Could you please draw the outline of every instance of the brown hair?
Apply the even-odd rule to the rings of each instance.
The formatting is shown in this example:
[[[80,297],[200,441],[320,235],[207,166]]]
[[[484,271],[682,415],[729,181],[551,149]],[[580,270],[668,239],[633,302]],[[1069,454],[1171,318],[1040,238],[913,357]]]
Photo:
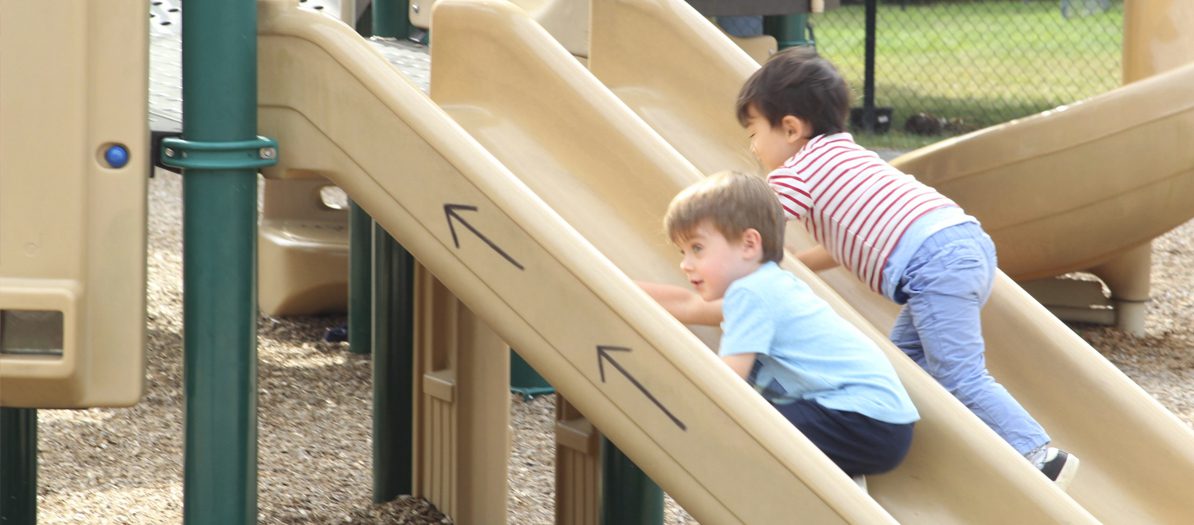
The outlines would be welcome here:
[[[850,102],[850,92],[845,82],[831,63],[817,55],[814,49],[804,47],[793,47],[775,54],[747,80],[740,91],[736,107],[738,119],[741,125],[746,126],[751,106],[773,126],[778,126],[784,116],[791,115],[806,121],[813,129],[813,136],[837,133],[845,131]]]
[[[691,235],[702,222],[706,220],[729,241],[738,241],[747,229],[755,229],[760,233],[764,261],[781,262],[783,255],[785,217],[776,196],[767,183],[761,178],[734,171],[723,171],[705,178],[682,191],[671,201],[664,219],[665,230],[674,243],[679,244]]]

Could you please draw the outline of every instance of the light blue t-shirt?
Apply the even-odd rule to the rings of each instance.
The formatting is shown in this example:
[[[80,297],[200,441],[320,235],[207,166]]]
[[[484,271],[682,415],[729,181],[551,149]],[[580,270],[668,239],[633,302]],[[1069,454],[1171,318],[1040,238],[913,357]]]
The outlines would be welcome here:
[[[812,400],[827,408],[856,412],[887,423],[904,424],[917,421],[920,417],[890,363],[878,347],[855,327],[837,314],[804,283],[772,262],[768,262],[751,274],[732,283],[726,293],[723,304],[724,320],[719,355],[757,354],[756,362],[748,380],[765,398],[776,404],[790,403],[798,399]]]

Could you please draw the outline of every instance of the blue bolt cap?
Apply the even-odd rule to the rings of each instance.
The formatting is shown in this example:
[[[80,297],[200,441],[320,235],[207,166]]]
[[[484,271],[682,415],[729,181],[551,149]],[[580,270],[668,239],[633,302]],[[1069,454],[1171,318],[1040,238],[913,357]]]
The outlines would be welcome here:
[[[105,151],[104,156],[107,163],[113,168],[117,168],[118,169],[123,167],[129,162],[129,153],[126,147],[122,145],[112,145]]]

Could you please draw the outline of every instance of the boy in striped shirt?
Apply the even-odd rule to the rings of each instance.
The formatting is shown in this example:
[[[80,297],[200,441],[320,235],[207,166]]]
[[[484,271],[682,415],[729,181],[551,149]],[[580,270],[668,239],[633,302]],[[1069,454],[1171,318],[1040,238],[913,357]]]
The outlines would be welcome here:
[[[991,292],[997,265],[994,244],[978,223],[951,200],[886,163],[874,153],[856,145],[844,126],[850,103],[849,89],[834,67],[809,48],[793,48],[777,54],[747,80],[737,100],[737,117],[750,136],[752,150],[769,174],[767,178],[788,219],[801,223],[820,244],[796,256],[814,272],[843,265],[873,290],[903,306],[891,334],[892,341],[1049,478],[1065,487],[1077,472],[1078,458],[1052,447],[1047,433],[985,368],[980,311]]]

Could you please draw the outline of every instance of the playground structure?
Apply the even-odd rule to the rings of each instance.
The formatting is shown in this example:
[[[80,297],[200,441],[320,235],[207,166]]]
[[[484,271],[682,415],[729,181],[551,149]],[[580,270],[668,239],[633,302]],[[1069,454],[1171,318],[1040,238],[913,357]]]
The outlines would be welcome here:
[[[397,73],[367,42],[342,25],[279,0],[259,3],[258,112],[262,134],[277,139],[283,150],[278,166],[264,171],[271,180],[331,180],[343,188],[436,276],[422,271],[416,285],[417,323],[415,489],[462,524],[504,514],[505,447],[504,341],[512,344],[568,397],[556,434],[568,456],[558,472],[561,523],[595,522],[596,426],[699,519],[708,523],[771,523],[787,519],[793,507],[815,522],[1122,522],[1179,522],[1190,512],[1181,492],[1194,471],[1189,431],[1005,278],[1001,281],[985,317],[992,369],[1065,446],[1082,455],[1085,470],[1066,498],[888,343],[883,334],[892,310],[842,274],[819,277],[791,262],[786,265],[887,351],[924,416],[908,461],[893,473],[871,478],[869,499],[741,382],[720,368],[710,351],[717,334],[698,330],[696,338],[637,291],[628,278],[678,282],[674,254],[659,231],[658,219],[672,194],[704,172],[731,167],[754,169],[738,128],[726,103],[755,65],[684,3],[663,1],[597,2],[593,5],[589,73],[526,13],[502,1],[445,1],[436,9],[434,63],[430,100]],[[692,61],[715,73],[702,90],[687,89]],[[1058,385],[1052,379],[1059,368],[1077,380]],[[1164,466],[1147,459],[1160,451],[1168,452]]]

